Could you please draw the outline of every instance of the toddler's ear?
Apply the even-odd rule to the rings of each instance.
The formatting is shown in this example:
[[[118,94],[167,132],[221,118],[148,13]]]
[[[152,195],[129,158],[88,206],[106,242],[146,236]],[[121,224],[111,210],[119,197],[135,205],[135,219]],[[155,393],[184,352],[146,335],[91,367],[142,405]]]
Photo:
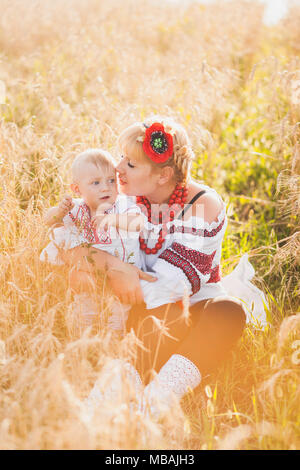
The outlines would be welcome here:
[[[72,183],[70,186],[71,190],[76,194],[79,195],[81,194],[79,189],[79,185],[76,183]]]

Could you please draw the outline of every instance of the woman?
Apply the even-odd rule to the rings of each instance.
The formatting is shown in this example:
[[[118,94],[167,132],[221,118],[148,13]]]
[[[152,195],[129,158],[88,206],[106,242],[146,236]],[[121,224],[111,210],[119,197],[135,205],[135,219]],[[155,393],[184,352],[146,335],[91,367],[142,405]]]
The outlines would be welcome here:
[[[153,118],[141,123],[136,123],[123,131],[118,140],[122,158],[117,168],[121,193],[136,197],[148,218],[147,230],[139,239],[144,262],[144,273],[133,266],[127,265],[105,253],[96,253],[93,258],[98,268],[106,269],[110,285],[121,301],[133,305],[128,321],[128,330],[133,329],[145,348],[139,348],[136,367],[147,385],[144,392],[144,399],[149,403],[154,414],[158,409],[155,403],[171,404],[173,398],[180,399],[187,391],[198,386],[202,378],[216,368],[227,355],[241,335],[245,324],[245,311],[239,301],[226,295],[220,276],[220,265],[222,242],[227,223],[225,205],[219,195],[208,186],[194,182],[190,177],[191,166],[194,156],[188,136],[184,128],[170,119]],[[140,286],[140,279],[153,282],[153,295],[159,296],[159,291],[155,292],[156,284],[151,274],[165,277],[170,293],[182,282],[190,297],[190,314],[188,322],[180,303],[170,303],[148,311],[142,303],[142,292]],[[88,254],[85,248],[76,248],[73,254],[79,259]],[[151,372],[153,368],[157,373],[156,379],[152,380]],[[162,326],[167,327],[168,335],[162,335]],[[131,368],[133,376],[137,376]]]

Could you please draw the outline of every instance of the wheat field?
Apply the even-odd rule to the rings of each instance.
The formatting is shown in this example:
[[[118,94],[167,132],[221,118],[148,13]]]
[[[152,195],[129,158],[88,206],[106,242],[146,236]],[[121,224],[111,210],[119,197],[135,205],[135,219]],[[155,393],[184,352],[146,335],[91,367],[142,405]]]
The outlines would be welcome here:
[[[267,27],[263,24],[263,6],[255,1],[221,1],[204,6],[194,2],[165,2],[154,0],[0,0],[0,230],[0,449],[7,449],[291,449],[300,449],[300,301],[300,129],[300,5],[295,1],[287,16],[275,26]],[[202,383],[201,390],[186,396],[180,409],[161,422],[131,412],[127,402],[114,403],[100,410],[92,426],[85,421],[80,405],[108,361],[114,357],[133,358],[138,345],[132,333],[120,339],[104,326],[97,333],[87,330],[80,339],[68,334],[66,320],[71,298],[68,269],[64,267],[53,268],[40,262],[39,256],[49,237],[42,221],[43,213],[68,190],[70,164],[75,154],[88,147],[104,147],[118,159],[116,139],[121,130],[151,113],[169,114],[185,126],[191,138],[196,157],[193,167],[193,177],[217,189],[228,205],[229,222],[223,245],[223,274],[230,273],[244,252],[248,254],[256,270],[255,284],[264,291],[269,303],[268,316],[270,326],[264,331],[247,328],[228,362]],[[101,310],[104,316],[109,308],[110,294],[101,278]]]

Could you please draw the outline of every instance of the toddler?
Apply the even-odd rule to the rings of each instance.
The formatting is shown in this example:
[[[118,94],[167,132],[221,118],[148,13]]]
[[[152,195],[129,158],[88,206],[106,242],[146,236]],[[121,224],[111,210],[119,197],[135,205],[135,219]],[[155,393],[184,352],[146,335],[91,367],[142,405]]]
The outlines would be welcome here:
[[[132,263],[141,268],[138,236],[143,224],[144,219],[139,208],[135,203],[135,198],[118,195],[114,162],[112,156],[107,152],[101,149],[89,149],[77,155],[72,164],[72,181],[71,188],[77,197],[65,196],[57,206],[49,209],[44,218],[45,224],[53,228],[50,233],[51,242],[45,247],[40,256],[41,260],[56,265],[64,264],[61,255],[62,251],[69,250],[79,245],[88,244],[95,249],[100,249],[119,257],[122,261]],[[97,317],[97,306],[91,292],[91,287],[95,285],[94,278],[87,273],[74,269],[70,275],[71,286],[74,293],[74,301],[72,305],[72,314],[76,324],[76,328],[81,330],[85,327],[91,325]],[[123,329],[126,318],[126,313],[130,307],[115,302],[111,308],[113,314],[108,322],[113,329]]]
[[[65,196],[58,206],[50,208],[44,218],[45,224],[53,228],[50,233],[51,242],[43,250],[39,259],[58,265],[64,264],[61,253],[81,245],[88,245],[95,249],[100,249],[120,258],[124,262],[131,263],[141,269],[142,263],[139,241],[139,235],[143,228],[147,226],[147,219],[136,204],[135,198],[118,194],[115,165],[112,156],[107,152],[101,149],[89,149],[76,156],[72,165],[72,180],[71,189],[78,197]],[[74,296],[74,301],[71,307],[71,318],[75,324],[75,329],[81,331],[87,326],[92,325],[97,318],[97,304],[92,295],[91,288],[95,291],[95,278],[87,273],[73,268],[70,275],[70,281]],[[180,300],[186,291],[186,286],[180,281],[171,289],[168,281],[163,272],[156,272],[154,265],[151,275],[157,278],[155,282],[140,281],[147,309],[151,309],[163,305]],[[114,329],[124,331],[128,311],[130,306],[121,304],[115,300],[110,309],[112,314],[109,319],[109,326]]]

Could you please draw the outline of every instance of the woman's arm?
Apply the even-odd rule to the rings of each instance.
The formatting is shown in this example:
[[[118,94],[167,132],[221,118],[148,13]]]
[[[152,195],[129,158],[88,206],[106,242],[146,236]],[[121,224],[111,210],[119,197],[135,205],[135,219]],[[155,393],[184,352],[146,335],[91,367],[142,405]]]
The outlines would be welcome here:
[[[193,204],[185,213],[184,218],[185,221],[189,219],[191,216],[196,217],[200,219],[204,219],[206,222],[211,223],[214,221],[217,221],[219,213],[221,212],[223,205],[219,198],[217,194],[205,193],[196,201]]]
[[[62,255],[64,262],[72,266],[77,265],[79,270],[91,273],[99,270],[106,274],[110,285],[115,295],[117,295],[124,304],[137,304],[143,302],[143,295],[139,280],[142,279],[151,282],[156,281],[156,278],[142,271],[131,264],[125,263],[118,258],[105,252],[89,246],[79,246],[66,252]]]
[[[93,220],[98,230],[99,229],[104,229],[109,226],[113,226],[119,229],[129,231],[139,232],[143,230],[144,224],[144,217],[140,214],[127,213],[123,214],[105,214],[97,215]]]
[[[58,206],[57,206],[49,209],[44,216],[43,220],[44,224],[50,227],[54,225],[63,225],[63,219],[64,215],[60,210]]]
[[[206,284],[211,284],[219,282],[220,278],[220,259],[221,255],[222,241],[226,227],[226,218],[225,207],[218,195],[208,193],[201,196],[186,212],[180,231],[175,230],[172,240],[172,244],[161,253],[152,267],[153,275],[157,275],[158,279],[162,279],[168,276],[169,282],[162,286],[161,291],[163,296],[167,299],[169,294],[175,300],[179,297],[184,297],[185,293],[190,296],[197,294],[200,290],[205,288]],[[146,299],[153,305],[158,300],[153,297],[153,292],[146,287],[145,292]],[[190,220],[193,215],[194,219],[193,222]]]

